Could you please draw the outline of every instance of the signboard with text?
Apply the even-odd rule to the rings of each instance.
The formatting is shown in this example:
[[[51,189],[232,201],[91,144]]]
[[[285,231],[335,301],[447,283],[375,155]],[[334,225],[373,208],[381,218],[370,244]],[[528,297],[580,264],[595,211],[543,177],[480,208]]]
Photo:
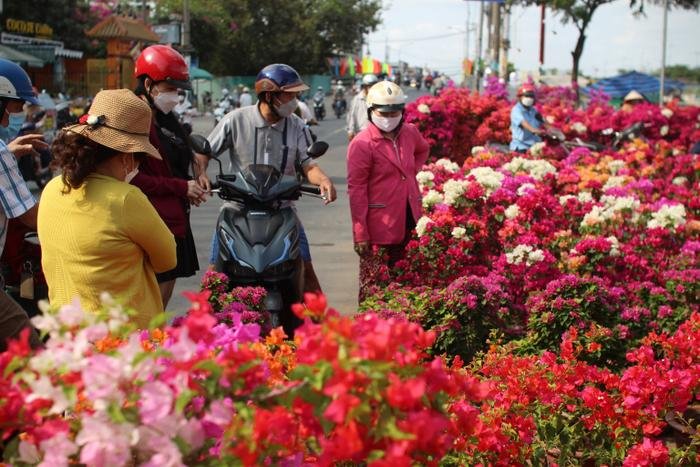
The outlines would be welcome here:
[[[47,24],[10,18],[6,18],[5,23],[5,31],[12,33],[31,36],[49,38],[53,37],[53,28]]]

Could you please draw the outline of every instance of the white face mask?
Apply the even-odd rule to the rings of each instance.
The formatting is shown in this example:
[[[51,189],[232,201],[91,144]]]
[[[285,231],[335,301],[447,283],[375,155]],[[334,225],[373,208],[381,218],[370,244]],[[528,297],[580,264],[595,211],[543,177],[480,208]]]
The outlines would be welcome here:
[[[372,122],[376,127],[385,132],[390,132],[394,130],[399,124],[403,116],[401,115],[394,117],[384,117],[373,114],[372,117]]]
[[[138,165],[136,164],[134,156],[132,154],[132,161],[134,169],[131,171],[126,173],[124,181],[129,184],[133,178],[137,175],[139,171],[138,169]]]
[[[279,116],[284,118],[288,117],[295,111],[298,106],[298,102],[296,98],[293,99],[286,103],[274,106],[275,109]]]
[[[169,92],[160,92],[153,98],[154,104],[159,110],[166,114],[170,113],[175,107],[179,102],[179,96],[176,90]]]
[[[530,97],[523,97],[521,100],[522,105],[526,107],[530,107],[534,105],[534,98]]]

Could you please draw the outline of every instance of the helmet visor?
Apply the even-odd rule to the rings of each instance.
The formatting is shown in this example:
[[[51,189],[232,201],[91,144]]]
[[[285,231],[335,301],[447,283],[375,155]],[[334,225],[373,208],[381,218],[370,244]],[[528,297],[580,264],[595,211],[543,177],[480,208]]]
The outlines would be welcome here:
[[[187,81],[183,80],[177,80],[169,78],[166,78],[164,81],[180,89],[187,90],[192,90],[192,86],[190,81],[188,79]]]
[[[370,106],[372,110],[376,110],[380,112],[386,112],[403,111],[405,107],[405,104],[401,103],[402,104],[394,104],[380,105],[378,104]]]
[[[300,92],[308,90],[309,88],[305,83],[300,81],[301,82],[294,83],[287,85],[281,87],[281,91],[288,92]]]

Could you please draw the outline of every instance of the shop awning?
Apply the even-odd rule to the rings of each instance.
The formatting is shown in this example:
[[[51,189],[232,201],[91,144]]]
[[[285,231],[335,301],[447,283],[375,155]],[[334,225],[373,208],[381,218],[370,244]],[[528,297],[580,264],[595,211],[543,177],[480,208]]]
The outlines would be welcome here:
[[[48,63],[54,63],[56,58],[59,57],[78,59],[82,58],[83,52],[50,45],[22,44],[15,47],[23,52],[28,53]]]
[[[23,52],[14,48],[0,44],[0,58],[3,58],[19,64],[26,64],[27,66],[41,68],[39,67],[43,67],[45,62],[41,59],[35,56],[25,52]]]

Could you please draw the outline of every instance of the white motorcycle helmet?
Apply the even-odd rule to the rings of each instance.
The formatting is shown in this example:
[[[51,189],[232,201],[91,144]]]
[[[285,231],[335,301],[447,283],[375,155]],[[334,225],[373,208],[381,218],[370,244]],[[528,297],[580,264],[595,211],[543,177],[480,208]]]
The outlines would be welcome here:
[[[366,102],[368,107],[368,113],[375,109],[384,112],[403,111],[406,101],[406,96],[402,90],[401,87],[390,81],[382,81],[373,85],[369,90],[366,98]]]
[[[379,81],[377,76],[373,74],[365,74],[362,78],[361,85],[370,87],[377,83]]]
[[[339,80],[335,83],[339,86],[342,86],[343,84],[341,80]]]

